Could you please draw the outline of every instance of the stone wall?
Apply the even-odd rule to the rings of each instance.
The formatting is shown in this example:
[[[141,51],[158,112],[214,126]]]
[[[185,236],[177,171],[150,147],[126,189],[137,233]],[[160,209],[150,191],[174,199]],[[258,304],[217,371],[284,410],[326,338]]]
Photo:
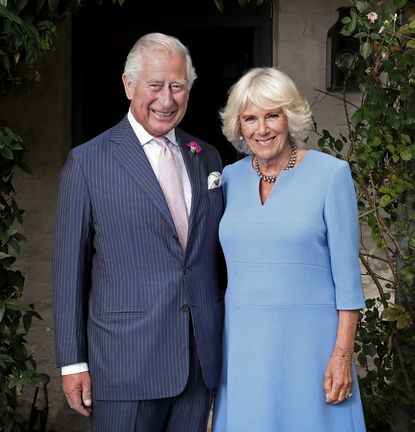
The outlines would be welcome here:
[[[71,145],[71,131],[70,26],[67,22],[60,30],[58,44],[38,68],[42,79],[32,95],[19,98],[6,98],[2,103],[0,115],[27,143],[30,150],[27,156],[27,161],[34,171],[34,176],[19,174],[17,178],[17,199],[22,208],[26,209],[24,232],[29,241],[25,244],[18,265],[26,274],[25,299],[29,302],[33,302],[43,317],[43,321],[35,321],[29,337],[29,348],[37,358],[39,371],[50,375],[51,381],[48,387],[50,411],[49,416],[49,428],[58,432],[80,432],[88,430],[86,420],[72,413],[67,407],[60,389],[59,372],[55,366],[51,298],[51,265],[52,231],[55,210],[58,174]],[[275,4],[275,64],[293,78],[302,93],[311,104],[319,128],[329,128],[333,133],[344,130],[345,123],[342,103],[335,99],[323,96],[314,89],[325,89],[325,41],[328,28],[337,20],[336,8],[349,2],[336,0],[281,0]],[[28,388],[22,400],[22,409],[28,411],[33,389]],[[312,136],[310,142],[313,147],[316,143],[316,137]]]

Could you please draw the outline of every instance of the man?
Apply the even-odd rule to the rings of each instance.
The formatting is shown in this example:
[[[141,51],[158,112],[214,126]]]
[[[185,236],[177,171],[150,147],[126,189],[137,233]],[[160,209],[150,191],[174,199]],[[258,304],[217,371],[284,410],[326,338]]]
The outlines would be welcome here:
[[[153,32],[139,39],[128,55],[122,79],[127,97],[131,102],[128,114],[118,125],[71,151],[61,174],[54,251],[54,307],[58,367],[62,367],[63,389],[70,406],[83,415],[92,415],[92,430],[96,432],[188,432],[205,431],[213,390],[217,386],[220,370],[223,307],[219,293],[218,268],[219,263],[218,224],[223,211],[223,200],[220,185],[221,160],[212,146],[176,128],[185,114],[191,87],[196,75],[187,49],[176,38]]]

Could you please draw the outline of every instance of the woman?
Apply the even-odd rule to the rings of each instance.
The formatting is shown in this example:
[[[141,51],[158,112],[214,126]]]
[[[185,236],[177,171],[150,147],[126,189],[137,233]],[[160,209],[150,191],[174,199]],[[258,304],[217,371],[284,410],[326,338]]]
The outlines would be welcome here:
[[[358,224],[355,192],[348,164],[326,154],[304,148],[304,140],[313,123],[310,109],[289,77],[274,68],[256,68],[247,72],[231,89],[226,107],[221,114],[224,134],[236,149],[250,155],[226,167],[221,178],[227,206],[220,224],[220,238],[227,262],[228,284],[225,301],[224,356],[222,378],[217,394],[213,427],[213,432],[360,432],[365,430],[361,402],[352,358],[358,311],[364,304],[358,256]]]

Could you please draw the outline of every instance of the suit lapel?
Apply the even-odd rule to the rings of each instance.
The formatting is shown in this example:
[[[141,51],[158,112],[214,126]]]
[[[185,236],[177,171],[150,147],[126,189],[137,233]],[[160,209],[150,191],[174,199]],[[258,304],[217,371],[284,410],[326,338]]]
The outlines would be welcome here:
[[[198,208],[201,190],[200,164],[201,160],[201,155],[197,154],[193,154],[190,150],[186,145],[187,142],[186,139],[187,138],[185,133],[179,129],[176,129],[176,138],[178,142],[181,152],[187,171],[191,185],[192,191],[192,200],[190,213],[189,218],[189,237],[192,232],[194,225],[196,213],[197,208]]]
[[[126,116],[120,123],[112,129],[110,140],[117,143],[114,155],[115,160],[122,166],[139,186],[160,212],[166,221],[171,225],[172,229],[176,229],[162,191],[156,177],[145,153],[132,128]]]

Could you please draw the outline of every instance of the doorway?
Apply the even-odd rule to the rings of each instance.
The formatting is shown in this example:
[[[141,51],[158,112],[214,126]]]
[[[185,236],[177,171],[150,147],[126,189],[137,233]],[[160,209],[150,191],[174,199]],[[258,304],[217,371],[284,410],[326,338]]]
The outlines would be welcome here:
[[[238,159],[237,153],[221,134],[218,112],[225,104],[228,90],[246,69],[258,66],[272,66],[272,2],[265,2],[259,7],[253,1],[244,8],[240,7],[237,1],[227,1],[226,9],[222,14],[216,9],[213,0],[191,0],[171,1],[155,0],[143,2],[127,0],[123,6],[104,4],[99,7],[92,1],[84,5],[73,18],[72,33],[72,116],[73,146],[81,144],[116,124],[127,113],[129,102],[125,96],[121,80],[125,59],[129,50],[139,37],[149,32],[160,32],[175,36],[188,47],[198,76],[192,88],[187,113],[179,126],[188,132],[214,145],[220,153],[225,165]]]

